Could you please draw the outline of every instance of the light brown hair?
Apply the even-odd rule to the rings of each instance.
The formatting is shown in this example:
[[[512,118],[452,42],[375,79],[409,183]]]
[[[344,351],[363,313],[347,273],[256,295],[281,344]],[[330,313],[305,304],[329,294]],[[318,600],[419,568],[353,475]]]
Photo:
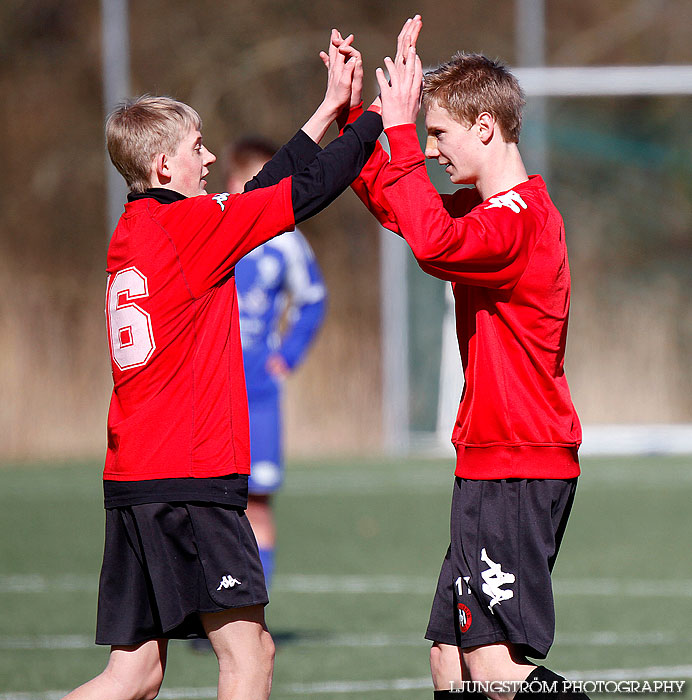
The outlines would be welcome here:
[[[181,140],[192,127],[201,130],[202,122],[198,113],[191,107],[170,97],[145,95],[124,101],[117,106],[107,118],[105,127],[107,147],[112,162],[124,178],[131,191],[142,192],[151,186],[150,179],[150,170],[153,161],[159,152],[174,156]]]
[[[518,143],[522,120],[522,110],[525,103],[523,91],[514,75],[501,62],[492,60],[481,54],[458,52],[450,60],[424,76],[423,103],[426,109],[435,104],[445,109],[462,123],[473,124],[481,112],[488,112],[497,120],[504,142]]]

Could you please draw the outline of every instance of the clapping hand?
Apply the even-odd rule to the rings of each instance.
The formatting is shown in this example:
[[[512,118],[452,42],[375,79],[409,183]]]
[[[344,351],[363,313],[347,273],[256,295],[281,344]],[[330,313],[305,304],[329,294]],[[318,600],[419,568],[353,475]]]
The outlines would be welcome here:
[[[346,122],[348,114],[348,110],[359,105],[362,101],[363,75],[363,65],[361,53],[352,46],[353,37],[352,33],[345,40],[337,29],[332,29],[329,48],[328,52],[320,51],[320,56],[328,71],[328,83],[329,77],[338,65],[339,54],[343,54],[346,64],[352,61],[354,62],[350,88],[350,97],[347,104],[344,103],[337,119],[338,127],[342,128]]]
[[[321,51],[320,56],[328,69],[327,86],[324,99],[313,115],[301,129],[317,143],[321,141],[331,123],[337,120],[345,122],[344,114],[348,115],[348,110],[353,100],[357,98],[359,104],[361,97],[363,77],[362,59],[360,53],[352,46],[353,34],[343,39],[339,31],[334,28],[331,33],[328,52]]]
[[[412,47],[416,48],[416,43],[422,27],[422,20],[420,15],[416,14],[415,16],[406,20],[397,38],[397,48],[394,63],[397,67],[402,68],[405,64],[409,54],[409,49]],[[370,108],[372,110],[382,114],[382,104],[379,94]]]
[[[397,55],[397,60],[393,61],[389,56],[383,60],[390,77],[388,82],[382,68],[377,69],[376,76],[380,90],[383,124],[385,129],[402,124],[415,123],[417,115],[420,109],[422,92],[422,64],[414,46],[410,44],[404,55]]]

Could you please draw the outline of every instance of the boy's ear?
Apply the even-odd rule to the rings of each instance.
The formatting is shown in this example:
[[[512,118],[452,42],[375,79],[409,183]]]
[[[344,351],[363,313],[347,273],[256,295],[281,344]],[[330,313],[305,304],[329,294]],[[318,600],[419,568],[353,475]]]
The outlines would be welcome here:
[[[167,155],[163,153],[158,153],[155,157],[152,166],[152,174],[155,180],[159,184],[164,184],[170,181],[171,175]]]
[[[494,134],[494,131],[497,126],[495,118],[488,112],[482,112],[477,117],[475,126],[477,127],[479,137],[485,145],[490,142]]]
[[[156,173],[159,178],[166,176],[168,173],[168,160],[166,154],[162,153],[158,153],[155,158],[154,165]]]

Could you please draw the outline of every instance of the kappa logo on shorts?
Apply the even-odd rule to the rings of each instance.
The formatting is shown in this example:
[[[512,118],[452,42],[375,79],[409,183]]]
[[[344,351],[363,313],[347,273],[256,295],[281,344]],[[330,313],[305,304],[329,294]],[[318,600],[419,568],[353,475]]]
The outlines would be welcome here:
[[[514,592],[510,589],[503,589],[502,585],[514,583],[516,579],[514,574],[502,571],[501,564],[493,562],[487,554],[486,550],[484,547],[481,551],[480,559],[490,567],[481,573],[483,579],[482,590],[491,599],[488,607],[494,615],[493,607],[497,604],[510,599],[514,597]]]
[[[459,623],[460,630],[462,634],[467,632],[471,626],[472,620],[472,615],[470,610],[464,603],[459,603],[457,607],[458,607]]]
[[[240,580],[236,579],[231,575],[224,575],[221,580],[220,584],[216,590],[218,591],[222,589],[222,588],[227,589],[235,587],[237,585],[242,585]]]

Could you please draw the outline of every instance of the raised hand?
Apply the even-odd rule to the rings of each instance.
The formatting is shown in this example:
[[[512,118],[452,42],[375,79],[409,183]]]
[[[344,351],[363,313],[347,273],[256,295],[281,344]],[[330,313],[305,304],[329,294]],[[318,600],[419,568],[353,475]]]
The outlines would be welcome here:
[[[320,52],[320,56],[327,67],[327,87],[324,102],[334,108],[337,112],[350,105],[351,101],[353,77],[358,63],[362,74],[362,59],[360,53],[352,45],[354,37],[353,33],[344,39],[338,30],[332,29],[328,53]],[[361,89],[362,87],[362,75],[361,76]]]
[[[354,76],[360,74],[359,81],[362,90],[362,60],[359,52],[352,47],[353,35],[347,36],[344,40],[338,30],[332,29],[328,53],[321,52],[320,55],[328,70],[327,85],[324,99],[314,114],[301,129],[317,143],[323,138],[330,124],[348,110],[352,97],[352,89],[354,81]]]
[[[422,86],[422,65],[414,46],[410,45],[398,66],[390,57],[385,57],[384,62],[390,77],[388,82],[382,68],[376,69],[376,76],[380,90],[380,97],[382,105],[382,117],[384,128],[415,122],[421,104]]]
[[[409,50],[412,46],[415,50],[418,37],[422,28],[422,17],[417,13],[415,16],[406,20],[397,38],[397,49],[394,62],[396,66],[401,68],[405,65]],[[380,96],[378,96],[373,103],[370,109],[381,113],[382,106]]]
[[[406,62],[409,48],[413,47],[415,50],[418,37],[422,28],[422,21],[421,16],[417,14],[412,18],[407,19],[402,28],[397,38],[397,50],[394,62],[398,66],[403,66]]]
[[[363,77],[363,65],[361,53],[352,45],[353,34],[344,39],[339,31],[334,29],[332,33],[328,52],[320,51],[320,56],[328,71],[328,75],[332,72],[338,52],[346,57],[346,62],[355,61],[352,77],[350,98],[347,109],[343,109],[337,118],[338,125],[342,127],[348,115],[348,110],[359,105],[362,101]]]

